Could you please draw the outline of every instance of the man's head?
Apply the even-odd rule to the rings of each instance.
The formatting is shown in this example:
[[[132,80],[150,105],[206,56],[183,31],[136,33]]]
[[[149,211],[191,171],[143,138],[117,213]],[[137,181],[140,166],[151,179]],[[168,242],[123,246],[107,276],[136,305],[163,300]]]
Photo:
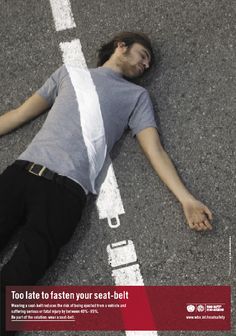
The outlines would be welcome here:
[[[154,61],[154,56],[150,40],[144,33],[136,32],[121,32],[113,37],[112,40],[105,44],[99,49],[98,54],[98,59],[97,66],[103,66],[107,62],[119,68],[124,76],[128,78],[133,78],[140,77],[143,73],[143,72],[151,67]]]

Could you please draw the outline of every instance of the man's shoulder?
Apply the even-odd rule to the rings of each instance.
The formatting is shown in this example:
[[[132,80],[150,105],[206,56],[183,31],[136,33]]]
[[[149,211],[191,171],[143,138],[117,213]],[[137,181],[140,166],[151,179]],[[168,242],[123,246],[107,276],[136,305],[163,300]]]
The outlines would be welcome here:
[[[66,68],[65,64],[63,64],[57,68],[52,75],[52,77],[54,80],[59,82],[64,79],[64,76],[65,78],[68,74],[68,72]]]
[[[124,80],[127,84],[128,87],[134,91],[139,95],[149,95],[148,90],[139,84],[136,83],[125,78],[124,79]]]

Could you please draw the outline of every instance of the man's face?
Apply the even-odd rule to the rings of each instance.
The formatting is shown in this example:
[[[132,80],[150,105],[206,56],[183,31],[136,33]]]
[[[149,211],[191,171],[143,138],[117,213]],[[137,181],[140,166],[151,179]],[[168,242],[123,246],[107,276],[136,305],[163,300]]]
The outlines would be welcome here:
[[[134,43],[128,50],[125,46],[118,57],[120,67],[124,76],[130,78],[134,78],[142,76],[145,70],[149,67],[151,59],[150,52],[145,47],[138,43]]]

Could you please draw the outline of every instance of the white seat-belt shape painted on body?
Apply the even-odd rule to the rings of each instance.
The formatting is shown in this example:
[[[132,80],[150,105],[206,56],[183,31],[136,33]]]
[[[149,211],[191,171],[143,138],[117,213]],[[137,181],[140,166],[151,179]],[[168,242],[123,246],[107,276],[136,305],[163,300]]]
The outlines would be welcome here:
[[[106,157],[107,149],[104,126],[100,105],[97,92],[89,71],[88,69],[65,64],[71,80],[76,96],[80,115],[80,119],[83,137],[87,150],[89,162],[89,171],[92,188],[92,192],[96,194],[95,185],[95,181],[99,172],[102,168]]]
[[[107,219],[110,228],[116,228],[120,226],[120,222],[119,215],[123,214],[125,213],[120,193],[119,189],[112,164],[111,160],[109,156],[107,156],[104,166],[104,168],[98,179],[99,183],[97,184],[101,185],[100,189],[99,194],[96,201],[97,207],[99,214],[99,219]],[[103,180],[102,185],[99,180],[99,179]],[[106,173],[106,176],[103,174]]]

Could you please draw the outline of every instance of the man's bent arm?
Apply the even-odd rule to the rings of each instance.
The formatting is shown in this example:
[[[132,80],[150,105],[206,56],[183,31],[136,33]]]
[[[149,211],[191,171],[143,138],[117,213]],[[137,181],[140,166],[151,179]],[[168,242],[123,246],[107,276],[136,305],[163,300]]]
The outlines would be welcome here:
[[[36,93],[35,93],[20,106],[19,107],[8,112],[0,116],[0,136],[1,136],[11,131],[25,123],[30,120],[36,117],[45,111],[49,108],[49,103],[42,97]]]
[[[211,229],[211,225],[209,221],[212,219],[212,215],[209,209],[203,204],[195,199],[193,195],[186,188],[178,175],[176,170],[166,151],[162,147],[159,136],[155,128],[150,127],[143,130],[138,133],[136,137],[140,145],[155,171],[159,175],[161,179],[174,194],[182,205],[188,223],[191,228],[198,230],[202,230]]]

